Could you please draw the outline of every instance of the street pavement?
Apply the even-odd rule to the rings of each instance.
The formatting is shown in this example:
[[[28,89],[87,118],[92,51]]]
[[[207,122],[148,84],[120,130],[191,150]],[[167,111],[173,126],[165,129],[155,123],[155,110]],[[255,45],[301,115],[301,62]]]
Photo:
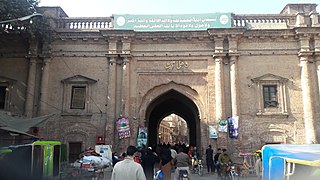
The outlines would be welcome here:
[[[209,174],[205,172],[204,172],[203,176],[199,176],[198,174],[191,174],[191,179],[194,180],[218,180],[217,175],[215,174],[210,174],[212,173]],[[104,178],[104,180],[109,180],[111,179],[112,167],[105,169]],[[243,180],[257,180],[257,177],[247,177],[245,178],[240,178]],[[173,176],[173,172],[172,175],[172,180],[174,180]]]

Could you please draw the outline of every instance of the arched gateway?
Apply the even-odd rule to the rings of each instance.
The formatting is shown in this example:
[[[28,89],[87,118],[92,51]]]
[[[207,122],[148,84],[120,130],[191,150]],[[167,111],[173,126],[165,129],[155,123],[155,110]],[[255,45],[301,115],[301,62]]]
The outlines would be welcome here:
[[[159,86],[149,91],[147,95],[143,99],[142,105],[140,109],[141,115],[145,121],[145,126],[148,127],[149,134],[148,139],[148,144],[152,146],[157,144],[158,129],[160,123],[163,118],[173,113],[178,115],[184,119],[188,123],[189,131],[190,145],[201,147],[200,129],[201,115],[200,111],[201,107],[200,102],[197,98],[197,92],[193,90],[189,87],[184,85],[179,85],[173,82],[167,83],[169,84]]]
[[[193,145],[201,147],[200,129],[201,123],[201,110],[202,104],[199,99],[197,92],[189,87],[184,85],[180,85],[173,82],[163,85],[158,86],[149,91],[144,97],[142,101],[140,109],[140,114],[142,118],[143,116],[145,126],[148,127],[149,134],[148,139],[148,145],[153,146],[158,143],[158,131],[159,125],[162,119],[167,116],[173,113],[183,118],[187,122],[189,129],[189,133],[190,145]]]

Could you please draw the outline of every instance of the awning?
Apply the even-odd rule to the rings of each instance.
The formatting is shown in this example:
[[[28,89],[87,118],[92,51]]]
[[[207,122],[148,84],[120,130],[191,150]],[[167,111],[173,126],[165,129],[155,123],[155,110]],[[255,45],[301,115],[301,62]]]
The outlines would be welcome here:
[[[11,133],[13,133],[23,135],[29,136],[37,139],[40,139],[40,137],[33,135],[28,133],[13,129],[9,127],[0,127],[0,129],[7,131]]]
[[[29,131],[31,127],[41,127],[45,124],[46,120],[52,116],[54,115],[52,114],[38,117],[34,118],[27,118],[16,116],[11,115],[11,113],[9,112],[4,111],[0,111],[0,127],[4,127],[9,128],[12,130],[15,130],[19,132],[25,132],[25,133]]]

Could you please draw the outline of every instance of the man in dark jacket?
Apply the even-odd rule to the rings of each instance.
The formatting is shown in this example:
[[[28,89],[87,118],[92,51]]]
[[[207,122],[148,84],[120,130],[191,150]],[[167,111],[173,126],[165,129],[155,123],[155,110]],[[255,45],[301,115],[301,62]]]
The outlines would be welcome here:
[[[206,160],[208,174],[209,173],[213,171],[213,151],[211,146],[210,144],[206,150]]]
[[[146,154],[142,157],[141,162],[141,164],[143,168],[147,180],[151,180],[155,179],[153,178],[154,174],[154,166],[156,162],[159,162],[159,158],[155,155],[153,153],[150,147],[146,150]]]

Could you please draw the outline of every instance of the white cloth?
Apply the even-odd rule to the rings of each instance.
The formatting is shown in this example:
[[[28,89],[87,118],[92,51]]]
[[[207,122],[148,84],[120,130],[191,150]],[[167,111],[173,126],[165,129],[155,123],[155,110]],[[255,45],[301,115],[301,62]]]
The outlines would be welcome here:
[[[175,159],[175,158],[177,154],[176,150],[172,149],[170,149],[172,158]]]
[[[101,167],[109,166],[111,162],[110,160],[104,157],[92,156],[85,156],[82,158],[82,162],[84,163],[88,163],[89,162],[94,164],[95,166],[99,167],[103,168]]]

